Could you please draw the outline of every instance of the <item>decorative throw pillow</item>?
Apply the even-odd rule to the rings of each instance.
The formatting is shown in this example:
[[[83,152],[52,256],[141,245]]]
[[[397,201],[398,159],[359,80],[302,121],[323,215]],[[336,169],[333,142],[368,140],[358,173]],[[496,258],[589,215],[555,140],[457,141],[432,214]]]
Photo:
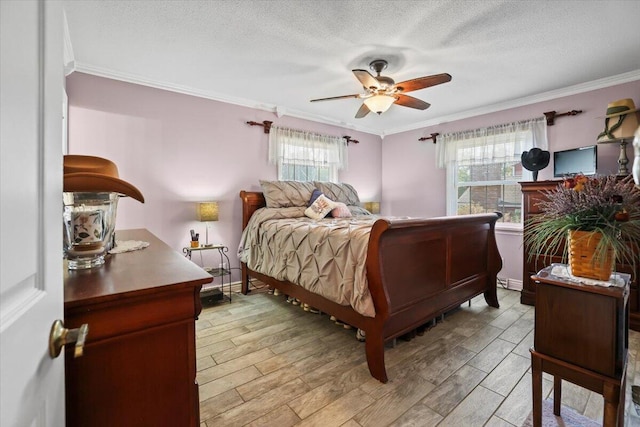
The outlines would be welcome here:
[[[293,207],[306,207],[312,193],[315,188],[312,182],[288,181],[270,181],[260,180],[260,184],[262,188],[266,203],[266,207],[270,208]]]
[[[331,216],[335,218],[347,218],[352,217],[351,211],[350,210],[347,206],[347,205],[341,202],[335,202],[335,206],[331,211]]]
[[[307,204],[307,206],[311,206],[316,200],[319,196],[323,194],[320,190],[316,189],[314,189],[309,200]]]
[[[347,205],[360,205],[360,200],[358,194],[354,187],[349,184],[343,183],[321,182],[314,182],[316,188],[320,190],[325,196],[334,201],[344,203]]]
[[[313,204],[306,209],[304,213],[306,216],[315,220],[319,220],[322,219],[336,206],[335,203],[322,194],[313,202]]]

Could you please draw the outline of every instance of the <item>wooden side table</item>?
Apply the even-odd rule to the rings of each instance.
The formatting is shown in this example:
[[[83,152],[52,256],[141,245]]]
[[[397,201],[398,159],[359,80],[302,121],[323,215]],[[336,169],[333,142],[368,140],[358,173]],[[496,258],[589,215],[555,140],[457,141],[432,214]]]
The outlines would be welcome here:
[[[230,261],[227,253],[229,249],[227,246],[220,244],[213,244],[211,245],[207,245],[195,247],[183,247],[182,251],[188,259],[192,260],[192,252],[199,252],[201,255],[201,267],[214,278],[219,277],[221,281],[218,296],[223,299],[227,298],[230,304],[232,299],[231,284],[231,272]],[[216,250],[218,253],[220,261],[219,267],[210,267],[204,266],[202,259],[202,252],[207,250]],[[203,286],[201,292],[201,298],[206,299],[216,295],[215,291],[218,291],[218,285],[212,285],[210,286]],[[225,281],[225,276],[227,279],[228,295],[224,295]]]
[[[554,264],[542,270],[531,278],[536,282],[534,346],[530,351],[532,360],[533,426],[541,426],[542,414],[542,372],[554,375],[554,414],[560,416],[562,380],[566,380],[604,396],[603,426],[624,426],[625,379],[628,345],[629,311],[628,299],[630,275],[619,273],[621,285],[608,287],[584,284],[551,274]]]

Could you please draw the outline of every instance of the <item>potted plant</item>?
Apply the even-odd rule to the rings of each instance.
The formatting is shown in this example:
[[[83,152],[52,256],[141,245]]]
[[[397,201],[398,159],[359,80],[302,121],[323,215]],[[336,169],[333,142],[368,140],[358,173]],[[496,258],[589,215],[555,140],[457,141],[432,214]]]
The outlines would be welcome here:
[[[564,179],[555,189],[543,192],[548,200],[537,203],[542,213],[529,220],[524,229],[524,241],[529,253],[530,258],[541,255],[546,256],[562,253],[564,260],[568,259],[572,275],[600,280],[608,280],[615,262],[620,262],[635,266],[638,257],[640,244],[640,190],[635,185],[631,176],[620,178],[614,175],[601,177],[587,177],[582,174]]]

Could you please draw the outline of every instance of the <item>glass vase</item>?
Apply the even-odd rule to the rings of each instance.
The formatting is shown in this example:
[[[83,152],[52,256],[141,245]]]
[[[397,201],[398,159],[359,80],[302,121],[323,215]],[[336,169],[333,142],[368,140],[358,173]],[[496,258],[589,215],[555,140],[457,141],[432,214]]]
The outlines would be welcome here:
[[[63,199],[64,204],[63,213],[64,249],[65,256],[68,260],[68,268],[72,270],[88,269],[98,267],[104,264],[107,252],[111,249],[117,211],[118,193],[108,192],[63,192]]]

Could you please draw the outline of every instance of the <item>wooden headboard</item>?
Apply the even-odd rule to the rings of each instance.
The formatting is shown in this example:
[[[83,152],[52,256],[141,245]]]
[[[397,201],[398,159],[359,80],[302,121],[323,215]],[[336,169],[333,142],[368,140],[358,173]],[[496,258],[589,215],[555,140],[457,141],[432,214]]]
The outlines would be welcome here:
[[[242,231],[246,228],[249,220],[255,211],[258,209],[266,206],[266,201],[262,192],[256,192],[240,191],[240,197],[243,201],[242,206]]]

